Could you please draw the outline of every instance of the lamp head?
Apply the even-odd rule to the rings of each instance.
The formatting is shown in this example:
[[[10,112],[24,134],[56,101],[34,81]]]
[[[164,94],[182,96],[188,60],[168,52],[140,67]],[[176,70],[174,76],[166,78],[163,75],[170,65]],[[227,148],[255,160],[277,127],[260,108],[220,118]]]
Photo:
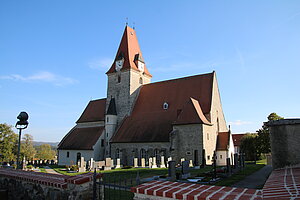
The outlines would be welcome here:
[[[27,121],[29,117],[27,113],[26,112],[22,112],[18,115],[17,119],[19,119],[19,120],[16,125],[20,125],[27,126],[28,125],[28,121]]]

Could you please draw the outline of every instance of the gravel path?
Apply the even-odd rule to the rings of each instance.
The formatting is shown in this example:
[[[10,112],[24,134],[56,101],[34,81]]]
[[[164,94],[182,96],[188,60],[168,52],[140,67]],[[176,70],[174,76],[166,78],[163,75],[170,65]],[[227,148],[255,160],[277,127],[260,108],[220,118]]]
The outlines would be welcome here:
[[[272,168],[270,165],[266,165],[258,171],[246,177],[246,178],[239,182],[233,185],[232,186],[232,187],[245,188],[250,188],[255,189],[260,188],[263,186],[271,172],[272,172]]]
[[[57,172],[51,168],[47,166],[44,166],[45,170],[47,173],[56,174],[61,174]]]

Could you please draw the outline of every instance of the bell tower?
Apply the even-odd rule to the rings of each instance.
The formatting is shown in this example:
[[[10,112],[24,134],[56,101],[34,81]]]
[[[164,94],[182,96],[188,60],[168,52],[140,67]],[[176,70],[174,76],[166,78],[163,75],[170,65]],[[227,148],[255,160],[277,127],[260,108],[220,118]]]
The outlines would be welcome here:
[[[106,110],[108,110],[109,104],[112,98],[114,98],[116,107],[117,117],[117,127],[126,115],[130,115],[136,99],[139,89],[142,85],[150,83],[152,75],[148,71],[139,46],[135,30],[127,26],[126,26],[116,55],[111,67],[106,73],[108,77],[107,99]]]

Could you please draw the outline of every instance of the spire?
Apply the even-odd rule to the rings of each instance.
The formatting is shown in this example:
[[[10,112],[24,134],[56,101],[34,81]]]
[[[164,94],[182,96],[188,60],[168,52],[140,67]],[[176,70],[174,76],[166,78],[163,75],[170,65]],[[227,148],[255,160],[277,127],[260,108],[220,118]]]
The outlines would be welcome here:
[[[128,26],[126,26],[123,35],[117,52],[113,63],[109,70],[106,72],[107,74],[111,73],[116,72],[115,65],[116,60],[123,59],[124,59],[124,62],[121,70],[132,69],[139,71],[138,66],[138,61],[144,62],[140,48],[138,42],[135,30],[131,28]],[[145,64],[144,66],[144,73],[149,76],[152,77],[147,68]]]
[[[111,98],[107,112],[107,115],[117,115],[116,106],[115,102],[115,98]]]

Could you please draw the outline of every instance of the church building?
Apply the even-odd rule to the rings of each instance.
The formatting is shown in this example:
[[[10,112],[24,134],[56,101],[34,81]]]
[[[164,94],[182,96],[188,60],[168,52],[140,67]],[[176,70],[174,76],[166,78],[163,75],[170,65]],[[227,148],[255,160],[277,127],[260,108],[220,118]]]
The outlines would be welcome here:
[[[203,164],[212,164],[214,154],[218,165],[226,165],[226,158],[233,160],[234,147],[231,134],[227,127],[222,108],[219,90],[215,72],[151,83],[152,76],[148,70],[139,46],[135,30],[126,26],[117,52],[114,61],[106,73],[108,78],[107,98],[90,101],[75,125],[60,142],[58,148],[58,159],[59,165],[65,165],[76,164],[82,156],[86,160],[92,159],[98,161],[108,158],[115,159],[119,158],[123,166],[132,166],[134,158],[145,158],[147,165],[150,158],[155,158],[158,165],[163,164],[161,158],[170,158],[178,163],[183,159],[192,161],[195,166]]]

